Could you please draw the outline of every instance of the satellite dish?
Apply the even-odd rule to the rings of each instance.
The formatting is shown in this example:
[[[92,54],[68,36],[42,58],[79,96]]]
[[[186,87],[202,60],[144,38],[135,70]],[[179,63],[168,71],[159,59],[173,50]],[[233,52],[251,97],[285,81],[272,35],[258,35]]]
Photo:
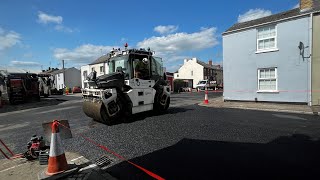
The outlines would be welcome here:
[[[307,48],[309,48],[309,46],[307,46],[305,47],[303,43],[303,42],[300,41],[299,44],[298,49],[299,47],[300,53],[301,57],[302,55],[303,60],[306,58],[310,58],[311,57],[311,53],[308,57],[304,57],[306,56],[303,54],[305,54],[304,50]]]
[[[304,45],[300,40],[298,48],[301,50],[299,51],[304,50]]]

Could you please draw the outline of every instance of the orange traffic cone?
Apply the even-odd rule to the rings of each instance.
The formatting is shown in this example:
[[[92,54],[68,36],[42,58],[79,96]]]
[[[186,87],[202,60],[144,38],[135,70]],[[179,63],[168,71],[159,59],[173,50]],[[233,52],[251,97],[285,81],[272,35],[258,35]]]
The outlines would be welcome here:
[[[62,172],[68,170],[68,164],[66,160],[66,159],[59,132],[59,130],[58,125],[59,127],[59,122],[55,120],[52,124],[52,133],[51,137],[50,150],[48,164],[48,168],[46,172],[47,175],[51,176]]]
[[[208,98],[208,91],[206,87],[205,92],[205,97],[204,104],[208,104],[209,103]]]

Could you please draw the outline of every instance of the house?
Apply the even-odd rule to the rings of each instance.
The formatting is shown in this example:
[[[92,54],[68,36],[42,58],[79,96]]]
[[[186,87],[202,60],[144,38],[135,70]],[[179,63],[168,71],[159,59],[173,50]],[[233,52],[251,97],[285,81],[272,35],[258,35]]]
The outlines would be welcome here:
[[[174,91],[174,85],[173,87],[174,77],[174,73],[169,72],[165,72],[166,74],[166,78],[169,85],[171,89],[171,91]]]
[[[212,78],[217,81],[217,84],[222,84],[223,82],[223,78],[222,67],[219,65],[213,65],[211,60],[210,59],[208,64],[197,59],[198,58],[193,58],[191,59],[184,59],[184,63],[174,75],[174,80],[179,79],[190,82],[189,83],[189,87],[194,88],[200,80],[204,80]]]
[[[320,61],[320,31],[319,0],[301,0],[299,8],[294,9],[258,19],[246,22],[235,24],[223,33],[223,61],[224,91],[223,95],[225,100],[258,101],[287,102],[307,103],[310,105],[319,105],[320,101],[320,73],[319,69]]]
[[[110,58],[110,55],[107,54],[100,57],[93,62],[87,65],[81,66],[81,80],[82,86],[80,87],[84,88],[84,82],[89,74],[94,71],[98,72],[97,73],[97,76],[102,76],[100,75],[108,74],[109,70],[107,62]]]
[[[77,86],[81,87],[81,75],[80,70],[77,69],[73,67],[71,68],[67,68],[51,72],[52,76],[53,84],[55,89],[59,90],[63,89],[66,86],[70,88]]]

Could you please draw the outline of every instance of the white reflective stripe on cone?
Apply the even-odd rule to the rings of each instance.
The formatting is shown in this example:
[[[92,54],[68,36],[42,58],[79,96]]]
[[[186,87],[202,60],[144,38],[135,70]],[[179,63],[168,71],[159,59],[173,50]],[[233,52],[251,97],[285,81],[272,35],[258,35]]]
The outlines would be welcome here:
[[[59,134],[57,133],[52,133],[51,138],[50,151],[49,156],[52,157],[58,156],[64,154],[64,148],[63,150],[61,139]]]

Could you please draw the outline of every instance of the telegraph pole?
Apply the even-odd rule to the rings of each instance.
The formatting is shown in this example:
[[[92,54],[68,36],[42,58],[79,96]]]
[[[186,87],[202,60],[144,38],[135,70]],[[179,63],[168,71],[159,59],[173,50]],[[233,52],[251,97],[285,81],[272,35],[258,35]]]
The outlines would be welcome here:
[[[65,67],[64,60],[62,60],[63,76],[63,82],[64,86],[66,86],[65,83]]]

